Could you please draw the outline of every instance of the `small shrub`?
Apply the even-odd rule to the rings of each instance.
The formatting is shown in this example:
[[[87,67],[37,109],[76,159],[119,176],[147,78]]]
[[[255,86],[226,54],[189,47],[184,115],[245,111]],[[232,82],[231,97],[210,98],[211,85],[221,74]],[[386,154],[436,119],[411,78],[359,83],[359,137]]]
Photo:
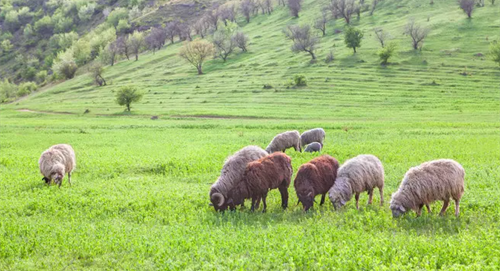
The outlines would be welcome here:
[[[130,86],[126,86],[119,89],[116,95],[116,101],[119,105],[126,106],[126,111],[130,111],[131,105],[131,103],[140,101],[142,99],[143,95],[143,94],[138,91],[135,87]]]
[[[263,89],[271,89],[274,87],[270,84],[264,84]]]
[[[396,49],[396,44],[394,43],[389,43],[388,45],[382,48],[378,51],[378,55],[381,61],[382,66],[387,64],[390,57],[392,57]]]
[[[334,59],[333,51],[331,49],[330,51],[327,55],[325,61],[325,63],[329,63],[333,61]]]
[[[20,97],[28,95],[35,91],[37,88],[37,87],[36,83],[32,82],[27,82],[20,85],[17,93],[17,96]]]
[[[297,86],[307,86],[307,80],[305,76],[303,75],[295,75],[293,79],[294,85]]]

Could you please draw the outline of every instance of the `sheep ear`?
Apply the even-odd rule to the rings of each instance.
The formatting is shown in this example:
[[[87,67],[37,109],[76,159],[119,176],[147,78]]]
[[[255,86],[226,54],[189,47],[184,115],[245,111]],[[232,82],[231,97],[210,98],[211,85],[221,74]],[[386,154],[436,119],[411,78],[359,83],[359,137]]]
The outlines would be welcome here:
[[[399,209],[400,211],[404,212],[407,210],[402,206],[400,206]]]
[[[213,203],[209,203],[209,206],[214,206]]]
[[[313,192],[309,192],[307,196],[309,196],[307,197],[313,196]]]
[[[346,204],[346,201],[345,200],[341,200],[341,204],[344,205]]]

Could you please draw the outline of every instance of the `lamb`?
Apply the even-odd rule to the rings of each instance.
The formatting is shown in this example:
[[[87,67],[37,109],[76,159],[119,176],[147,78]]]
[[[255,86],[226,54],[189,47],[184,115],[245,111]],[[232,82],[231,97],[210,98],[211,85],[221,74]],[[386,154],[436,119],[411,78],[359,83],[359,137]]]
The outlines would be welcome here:
[[[53,181],[61,187],[63,177],[67,172],[68,176],[68,182],[71,186],[71,174],[76,166],[76,162],[75,153],[73,149],[70,145],[66,144],[59,144],[51,147],[47,150],[43,152],[39,160],[39,167],[41,174],[45,177],[41,178],[48,184],[49,184]]]
[[[314,199],[316,195],[322,194],[320,205],[323,205],[327,193],[334,184],[336,178],[339,165],[338,161],[334,158],[328,155],[323,155],[313,159],[307,163],[303,164],[298,171],[294,181],[294,185],[298,199],[298,203],[302,202],[305,212],[314,205]]]
[[[313,142],[319,142],[323,147],[323,142],[325,138],[325,133],[324,129],[320,128],[316,128],[303,132],[300,136],[300,138],[301,146],[305,146]]]
[[[308,145],[307,146],[304,151],[307,152],[317,152],[321,151],[322,147],[322,144],[318,142],[313,142]]]
[[[231,210],[234,210],[236,205],[243,203],[244,199],[251,198],[252,202],[251,210],[254,211],[258,206],[261,198],[263,202],[263,212],[265,212],[267,208],[266,199],[269,190],[278,188],[281,195],[283,209],[286,209],[288,205],[288,190],[293,172],[291,164],[291,158],[285,154],[280,152],[277,152],[264,157],[256,161],[250,162],[247,166],[244,175],[243,180],[231,189],[228,195],[228,201]]]
[[[300,135],[298,131],[294,130],[295,131],[289,131],[281,133],[275,136],[269,144],[266,149],[267,153],[279,152],[277,151],[285,152],[285,150],[292,147],[297,151],[301,151],[300,139]]]
[[[459,217],[459,203],[464,191],[464,184],[465,172],[462,166],[456,161],[449,159],[440,159],[435,161],[426,162],[416,167],[411,167],[405,175],[401,184],[398,190],[392,197],[390,204],[390,208],[394,217],[397,218],[411,209],[416,212],[418,218],[421,214],[424,204],[430,214],[431,212],[429,204],[440,199],[444,202],[441,210],[440,215],[444,215],[448,207],[451,197],[455,202],[455,216]]]
[[[372,155],[360,155],[348,160],[339,168],[336,180],[329,192],[329,197],[336,210],[341,207],[352,198],[352,195],[355,194],[356,204],[356,208],[359,209],[359,196],[361,192],[368,191],[369,197],[368,205],[372,203],[373,191],[376,186],[379,190],[381,199],[380,204],[382,206],[384,201],[383,198],[384,176],[384,169],[382,164],[378,158]]]
[[[248,146],[243,148],[231,156],[226,159],[221,171],[220,175],[216,182],[211,187],[209,195],[212,203],[216,211],[222,211],[226,210],[228,206],[226,200],[228,191],[241,181],[243,175],[248,163],[268,155],[268,153],[258,146]]]

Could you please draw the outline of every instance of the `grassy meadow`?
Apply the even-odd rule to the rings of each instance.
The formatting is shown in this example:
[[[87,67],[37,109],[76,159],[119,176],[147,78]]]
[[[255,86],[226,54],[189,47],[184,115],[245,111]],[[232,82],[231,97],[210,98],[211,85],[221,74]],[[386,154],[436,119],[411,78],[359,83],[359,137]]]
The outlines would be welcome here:
[[[307,54],[293,54],[281,31],[289,23],[312,23],[324,2],[306,0],[299,19],[291,19],[287,9],[278,6],[271,16],[258,15],[247,25],[240,19],[241,30],[250,37],[249,53],[233,54],[226,63],[213,59],[204,65],[204,75],[197,76],[195,70],[176,55],[181,43],[170,45],[155,53],[141,54],[138,61],[122,61],[103,72],[109,86],[95,87],[87,73],[47,88],[14,103],[0,105],[0,270],[353,270],[499,270],[500,261],[500,68],[487,57],[488,43],[500,39],[500,4],[478,8],[469,21],[454,1],[436,1],[432,6],[426,1],[382,1],[372,17],[365,10],[353,24],[364,31],[365,36],[356,56],[343,43],[343,34],[332,34],[345,25],[342,21],[331,22],[317,52],[318,61],[312,64]],[[329,201],[304,214],[291,184],[289,209],[281,211],[279,191],[271,191],[268,198],[268,211],[252,213],[247,209],[217,214],[209,204],[208,190],[218,176],[225,158],[246,145],[266,146],[276,133],[294,129],[301,131],[322,126],[327,134],[323,153],[334,156],[341,162],[359,154],[368,153],[378,156],[385,166],[385,206],[378,206],[380,199],[376,190],[373,206],[367,206],[368,195],[361,195],[359,212],[352,199],[341,211],[334,211]],[[437,215],[442,203],[432,204],[433,212],[416,219],[414,212],[394,220],[388,207],[391,193],[395,192],[404,174],[410,167],[437,158],[452,158],[462,164],[466,171],[466,191],[462,199],[460,217],[455,219],[453,203],[444,218]],[[38,169],[38,158],[45,149],[57,143],[70,143],[76,151],[77,165],[70,188],[65,177],[62,188],[45,186]],[[398,53],[387,66],[380,66],[376,53],[379,47],[372,30],[376,26],[390,31],[398,45]],[[409,17],[432,29],[421,51],[413,51],[408,37],[401,35]],[[126,113],[114,101],[114,92],[123,85],[135,85],[145,93],[143,101],[132,105],[132,113]],[[294,170],[317,155],[288,150]],[[296,74],[306,75],[309,85],[299,88],[286,88],[285,84]],[[323,61],[331,49],[336,59],[329,64]],[[271,84],[273,89],[263,89],[264,84]]]

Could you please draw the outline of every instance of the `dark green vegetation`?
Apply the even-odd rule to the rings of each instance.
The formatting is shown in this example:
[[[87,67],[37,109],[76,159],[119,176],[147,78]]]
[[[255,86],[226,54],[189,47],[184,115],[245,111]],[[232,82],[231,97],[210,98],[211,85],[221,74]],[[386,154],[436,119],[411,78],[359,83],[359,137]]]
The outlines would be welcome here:
[[[344,269],[394,269],[497,270],[500,265],[500,167],[500,121],[499,66],[488,57],[489,44],[500,39],[499,5],[476,8],[470,20],[454,1],[435,1],[433,5],[420,1],[380,1],[371,17],[368,10],[362,11],[360,20],[351,17],[351,25],[363,31],[362,46],[355,55],[344,44],[344,21],[329,22],[317,50],[315,63],[306,53],[293,53],[282,31],[287,24],[311,23],[320,16],[321,1],[305,1],[299,19],[293,19],[286,7],[276,7],[272,14],[252,17],[249,24],[239,17],[240,30],[249,36],[248,52],[231,54],[225,63],[219,58],[205,62],[202,75],[197,75],[196,69],[177,55],[181,44],[177,42],[153,53],[140,54],[138,62],[122,60],[101,72],[107,84],[101,87],[95,86],[93,75],[80,69],[75,78],[41,90],[21,100],[0,107],[0,270],[123,269],[151,270],[156,269]],[[267,213],[250,213],[248,209],[220,214],[208,206],[208,188],[216,180],[225,158],[246,145],[254,144],[265,147],[274,135],[285,130],[305,130],[322,126],[327,132],[324,151],[342,162],[358,154],[370,153],[380,157],[386,171],[385,206],[379,208],[377,196],[373,206],[366,206],[367,195],[363,193],[358,212],[352,200],[342,211],[335,212],[329,203],[305,213],[296,205],[282,212],[278,190],[270,192]],[[462,199],[460,218],[454,218],[452,206],[445,217],[436,216],[442,203],[433,204],[434,214],[407,215],[397,220],[392,219],[388,203],[406,171],[422,162],[440,158],[453,158],[466,169],[466,191]],[[71,188],[64,179],[62,188],[45,186],[38,171],[37,161],[42,151],[56,143],[70,143],[78,156]],[[381,66],[377,53],[381,47],[372,29],[379,27],[390,33],[398,48],[387,65]],[[114,102],[116,93],[122,86],[134,86],[145,94],[129,114]],[[431,30],[421,50],[413,50],[410,37],[401,35],[410,17]],[[299,166],[317,155],[289,151],[295,172]],[[335,59],[327,64],[323,61],[332,50]],[[297,202],[295,191],[290,187],[290,202]],[[298,87],[295,78],[308,82]],[[159,115],[159,120],[150,120],[151,115]]]

